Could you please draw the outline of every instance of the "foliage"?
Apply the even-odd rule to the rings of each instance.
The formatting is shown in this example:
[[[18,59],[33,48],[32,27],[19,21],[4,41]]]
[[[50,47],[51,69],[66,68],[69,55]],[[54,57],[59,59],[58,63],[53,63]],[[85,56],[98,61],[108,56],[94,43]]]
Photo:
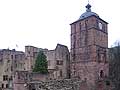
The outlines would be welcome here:
[[[48,68],[46,56],[44,55],[43,51],[40,51],[37,56],[35,63],[35,65],[33,69],[33,72],[38,72],[42,74],[47,74],[48,73],[48,69],[46,68]]]
[[[115,89],[113,90],[120,90],[120,46],[118,42],[117,46],[114,47],[109,49],[109,53],[110,65],[108,66],[110,66],[109,70],[109,74],[110,78],[113,83],[115,87]]]

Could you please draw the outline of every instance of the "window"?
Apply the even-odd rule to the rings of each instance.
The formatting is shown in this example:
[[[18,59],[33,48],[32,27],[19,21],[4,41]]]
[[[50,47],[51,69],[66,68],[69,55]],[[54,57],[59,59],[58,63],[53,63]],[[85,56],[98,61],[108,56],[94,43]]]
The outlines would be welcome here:
[[[13,80],[12,76],[10,76],[9,80]]]
[[[6,88],[10,87],[8,86],[10,85],[6,84]]]
[[[17,68],[17,63],[15,63],[15,68]]]
[[[57,65],[63,65],[63,61],[57,60]]]
[[[60,70],[60,77],[62,77],[62,70]]]
[[[99,22],[99,26],[98,24],[100,30],[102,30],[103,27],[101,22]]]
[[[13,71],[13,66],[11,66],[11,71]]]
[[[81,31],[81,23],[79,23],[79,27]]]
[[[30,54],[30,51],[28,51],[28,54]]]
[[[69,55],[66,55],[66,60],[69,60]]]
[[[2,88],[4,88],[4,84],[2,84]]]
[[[13,55],[11,55],[11,59],[13,59]]]
[[[19,58],[17,57],[19,56],[15,55],[15,59]]]
[[[106,85],[110,85],[110,81],[106,81]]]
[[[19,73],[18,75],[18,79],[21,79]]]
[[[85,22],[83,22],[85,21],[81,22],[81,30],[86,30],[85,26],[86,26]]]
[[[74,24],[74,30],[76,34],[76,24]]]
[[[37,52],[33,52],[33,57],[36,58],[37,56]]]
[[[10,63],[10,60],[8,60],[7,63]]]
[[[33,69],[33,65],[31,65],[31,69]]]
[[[103,78],[104,77],[104,73],[102,69],[100,72],[100,77]]]
[[[4,81],[8,80],[8,75],[3,75],[3,81]]]

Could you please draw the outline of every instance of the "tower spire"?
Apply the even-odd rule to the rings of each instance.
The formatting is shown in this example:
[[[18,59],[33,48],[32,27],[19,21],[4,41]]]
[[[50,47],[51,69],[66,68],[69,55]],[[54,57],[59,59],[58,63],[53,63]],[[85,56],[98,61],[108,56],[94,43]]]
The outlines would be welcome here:
[[[86,7],[86,10],[87,12],[91,12],[91,5],[88,3]]]
[[[88,1],[88,4],[84,7],[86,7],[86,12],[85,12],[81,15],[79,19],[84,19],[85,18],[93,15],[99,17],[99,15],[91,11],[91,5],[89,3],[90,0],[86,0]]]
[[[86,11],[89,12],[91,11],[91,5],[89,4],[89,0],[88,0],[88,4],[86,6]]]

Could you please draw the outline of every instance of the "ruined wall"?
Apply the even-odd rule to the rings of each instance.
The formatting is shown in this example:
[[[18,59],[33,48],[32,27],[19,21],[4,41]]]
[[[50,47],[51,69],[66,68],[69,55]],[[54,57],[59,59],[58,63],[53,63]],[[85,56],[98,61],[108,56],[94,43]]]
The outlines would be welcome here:
[[[69,66],[70,64],[69,51],[67,47],[68,46],[60,45],[62,44],[57,44],[56,48],[54,50],[42,49],[36,47],[30,46],[26,46],[25,49],[26,59],[25,61],[26,65],[25,63],[26,67],[26,70],[31,71],[32,71],[32,70],[34,66],[37,55],[40,49],[41,50],[42,50],[46,56],[47,57],[48,65],[48,70],[50,74],[50,78],[57,78],[55,79],[60,78],[68,78],[68,76],[70,72],[68,72],[68,69],[70,69]]]
[[[46,75],[38,73],[32,73],[25,71],[18,71],[15,73],[15,77],[13,81],[14,90],[112,90],[111,87],[112,89],[111,84],[112,86],[111,82],[109,85],[109,80],[100,80],[96,81],[95,85],[97,85],[92,87],[88,84],[88,79],[82,80],[80,78],[64,79],[48,79],[48,75]],[[108,81],[107,85],[106,82],[106,81]]]
[[[55,80],[51,80],[44,82],[38,81],[40,82],[33,82],[29,83],[29,90],[34,90],[32,89],[37,90],[112,90],[112,87],[110,85],[106,85],[106,81],[103,80],[99,81],[96,82],[96,87],[90,87],[87,82],[87,81],[84,80],[83,82],[82,80],[75,78],[77,79],[73,78],[75,79],[63,79]]]
[[[13,73],[17,70],[24,70],[24,56],[25,56],[23,52],[19,51],[15,51],[15,49],[11,50],[7,49],[2,49],[4,50],[0,50],[0,68],[1,66],[0,71],[0,83],[1,83],[0,87],[5,88],[3,89],[8,89],[12,88]],[[19,55],[19,59],[18,57]]]

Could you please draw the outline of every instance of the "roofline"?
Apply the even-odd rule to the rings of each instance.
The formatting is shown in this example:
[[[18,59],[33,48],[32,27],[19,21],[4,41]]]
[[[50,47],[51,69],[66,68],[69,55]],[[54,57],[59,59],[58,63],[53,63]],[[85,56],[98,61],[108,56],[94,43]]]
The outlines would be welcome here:
[[[98,19],[102,20],[102,21],[107,24],[109,23],[105,21],[99,17],[94,15],[90,15],[92,16],[89,16],[83,19],[79,19],[76,21],[70,24],[71,25],[78,22],[88,18],[93,16],[97,18]]]

